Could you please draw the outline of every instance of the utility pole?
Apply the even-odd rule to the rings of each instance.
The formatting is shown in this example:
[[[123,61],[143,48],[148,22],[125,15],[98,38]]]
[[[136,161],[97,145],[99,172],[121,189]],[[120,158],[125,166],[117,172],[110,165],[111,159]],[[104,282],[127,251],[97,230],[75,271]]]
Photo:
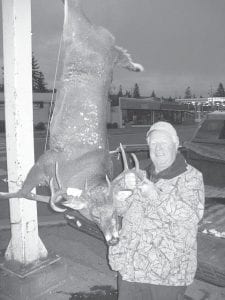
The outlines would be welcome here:
[[[14,192],[19,189],[27,174],[34,163],[33,108],[32,93],[32,61],[31,38],[31,0],[2,0],[3,32],[4,73],[5,103],[6,136],[7,158],[8,182],[10,192]],[[25,266],[38,261],[42,258],[47,257],[48,253],[40,238],[38,233],[37,210],[36,202],[24,199],[10,199],[11,239],[5,254],[5,260],[9,262]]]

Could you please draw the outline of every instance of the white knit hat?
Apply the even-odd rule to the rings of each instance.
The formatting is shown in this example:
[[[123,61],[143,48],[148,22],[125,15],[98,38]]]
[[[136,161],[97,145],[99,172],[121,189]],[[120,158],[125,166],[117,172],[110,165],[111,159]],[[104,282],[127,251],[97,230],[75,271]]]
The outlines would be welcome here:
[[[170,123],[164,121],[160,121],[153,124],[148,131],[146,135],[147,140],[149,136],[152,131],[158,130],[163,131],[170,135],[173,140],[177,145],[178,147],[179,143],[179,138],[175,129]]]

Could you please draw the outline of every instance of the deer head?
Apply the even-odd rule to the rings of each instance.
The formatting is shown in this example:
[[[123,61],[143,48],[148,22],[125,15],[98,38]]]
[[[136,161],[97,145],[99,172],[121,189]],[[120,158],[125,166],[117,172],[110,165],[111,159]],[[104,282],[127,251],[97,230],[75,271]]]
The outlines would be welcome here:
[[[82,211],[86,210],[91,219],[97,224],[102,231],[108,244],[112,245],[118,243],[120,226],[116,206],[116,202],[120,201],[124,201],[128,198],[131,197],[138,185],[143,179],[143,172],[139,168],[139,163],[135,154],[132,154],[135,164],[135,169],[129,169],[126,155],[123,147],[120,143],[120,148],[124,167],[124,171],[113,180],[111,182],[106,174],[105,180],[100,181],[98,186],[88,188],[87,181],[83,190],[68,188],[67,191],[62,189],[58,175],[58,169],[56,164],[56,176],[59,188],[59,190],[55,192],[53,186],[53,182],[51,179],[50,185],[52,193],[50,205],[55,211],[64,211],[66,210],[58,207],[59,204],[70,208],[76,210]]]

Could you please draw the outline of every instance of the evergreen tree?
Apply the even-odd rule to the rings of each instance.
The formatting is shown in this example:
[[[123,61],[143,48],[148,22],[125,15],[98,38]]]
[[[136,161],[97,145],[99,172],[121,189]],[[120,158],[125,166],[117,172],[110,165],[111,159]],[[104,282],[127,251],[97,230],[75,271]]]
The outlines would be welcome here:
[[[216,91],[213,96],[216,97],[225,97],[225,91],[222,83],[219,83],[218,87]]]
[[[185,91],[185,93],[184,98],[187,99],[191,99],[192,97],[191,88],[189,87],[187,87]]]
[[[156,98],[156,95],[154,90],[153,89],[151,96],[152,98]]]
[[[119,87],[119,91],[117,95],[119,97],[117,98],[122,97],[123,97],[123,89],[121,84]]]
[[[170,96],[169,95],[168,101],[170,102],[174,102],[176,100]]]
[[[140,98],[140,92],[139,87],[137,83],[135,83],[133,94],[133,98]]]
[[[47,83],[46,85],[44,75],[40,70],[40,68],[38,63],[35,57],[34,58],[34,54],[32,54],[32,79],[33,91],[36,92],[44,92],[48,91],[47,87]]]
[[[36,59],[32,53],[32,78],[33,90],[36,91],[38,90],[39,84],[38,85],[39,77],[39,65]]]
[[[131,92],[127,90],[126,91],[125,95],[127,98],[131,98]]]
[[[46,84],[43,72],[40,71],[40,68],[38,63],[33,54],[32,55],[32,81],[33,91],[36,92],[46,92],[50,91],[47,88],[47,84]],[[1,84],[0,85],[0,91],[4,91],[4,67],[5,66],[1,67],[2,71],[2,78],[3,83]]]
[[[44,75],[40,70],[39,75],[39,77],[37,81],[38,85],[38,88],[40,92],[46,92],[47,90],[47,83],[46,85]]]
[[[118,106],[119,104],[119,99],[116,93],[115,94],[115,90],[110,90],[108,96],[109,100],[111,104],[111,106]]]

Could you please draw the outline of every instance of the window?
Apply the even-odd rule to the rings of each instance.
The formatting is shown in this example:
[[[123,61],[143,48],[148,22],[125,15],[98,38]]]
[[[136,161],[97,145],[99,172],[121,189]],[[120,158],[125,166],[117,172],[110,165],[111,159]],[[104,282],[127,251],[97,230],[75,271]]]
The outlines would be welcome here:
[[[205,120],[201,126],[201,127],[197,133],[195,138],[201,140],[206,140],[213,141],[225,139],[225,120],[213,120],[207,119],[209,120]]]

